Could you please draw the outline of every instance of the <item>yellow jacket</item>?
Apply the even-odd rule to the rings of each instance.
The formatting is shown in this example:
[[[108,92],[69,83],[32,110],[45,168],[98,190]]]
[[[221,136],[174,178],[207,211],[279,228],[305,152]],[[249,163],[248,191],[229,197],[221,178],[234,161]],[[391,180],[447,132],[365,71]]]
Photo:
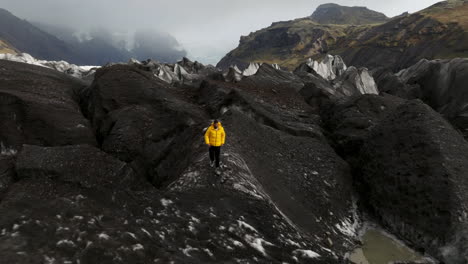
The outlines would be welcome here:
[[[225,132],[220,122],[218,122],[218,129],[216,130],[213,125],[213,123],[209,126],[205,134],[205,143],[209,145],[218,147],[224,145],[225,141]]]

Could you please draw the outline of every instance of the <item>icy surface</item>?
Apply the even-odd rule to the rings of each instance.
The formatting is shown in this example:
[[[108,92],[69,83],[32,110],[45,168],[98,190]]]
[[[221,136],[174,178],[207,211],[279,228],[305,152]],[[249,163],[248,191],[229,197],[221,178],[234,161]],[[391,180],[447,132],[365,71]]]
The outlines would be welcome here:
[[[94,75],[95,71],[100,66],[78,66],[74,64],[71,64],[65,61],[55,61],[39,60],[26,53],[21,53],[17,54],[0,54],[0,59],[19,62],[40,66],[56,70],[70,75],[77,78],[83,78],[88,77]]]
[[[330,81],[335,79],[346,71],[347,67],[344,62],[340,56],[336,56],[328,55],[321,62],[310,59],[307,61],[307,65],[313,69],[314,71],[325,79]]]

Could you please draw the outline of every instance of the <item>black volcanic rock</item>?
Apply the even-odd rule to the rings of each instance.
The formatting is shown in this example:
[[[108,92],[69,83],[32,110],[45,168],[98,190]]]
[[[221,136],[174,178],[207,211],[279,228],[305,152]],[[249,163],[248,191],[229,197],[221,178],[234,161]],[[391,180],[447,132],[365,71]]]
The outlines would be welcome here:
[[[15,169],[15,160],[13,156],[8,156],[4,154],[0,156],[0,201],[4,192],[6,192],[10,186],[10,185],[14,183],[15,178],[16,174]]]
[[[128,165],[92,146],[86,145],[78,145],[59,147],[42,147],[30,145],[25,145],[22,150],[18,155],[16,165],[16,170],[18,179],[41,177],[47,177],[54,178],[54,181],[72,183],[88,188],[92,187],[101,186],[113,187],[132,186],[136,181],[135,173]]]
[[[284,71],[275,69],[270,65],[263,64],[260,68],[258,72],[252,76],[244,77],[241,81],[234,84],[216,81],[206,81],[202,84],[199,97],[199,102],[205,104],[210,114],[215,117],[231,108],[240,109],[245,112],[249,112],[251,117],[267,126],[299,136],[299,135],[323,138],[321,131],[319,117],[312,107],[305,102],[303,97],[299,92],[304,85],[301,79],[297,76],[291,73]]]
[[[422,98],[419,84],[407,84],[390,70],[386,68],[379,68],[374,70],[372,74],[378,87],[380,92],[396,96],[407,99],[413,99]]]
[[[393,112],[400,104],[404,103],[404,100],[390,95],[383,96],[366,94],[366,95],[346,97],[333,101],[321,109],[321,116],[325,126],[329,133],[329,137],[337,153],[344,157],[350,162],[354,164],[360,149],[367,139],[367,137],[374,126],[378,125],[381,120],[385,118],[388,114]]]
[[[111,189],[104,186],[92,188],[82,188],[74,184],[55,181],[50,178],[28,178],[14,185],[0,204],[0,226],[2,230],[0,237],[0,251],[3,261],[11,263],[30,263],[39,260],[44,262],[52,260],[61,262],[100,263],[147,263],[157,261],[163,263],[230,263],[238,260],[246,262],[273,263],[290,262],[327,264],[340,262],[314,242],[314,238],[305,236],[285,219],[269,201],[256,198],[239,190],[208,186],[181,191],[169,190],[164,196],[155,191],[135,192],[129,190]],[[206,171],[206,176],[213,174]],[[308,258],[306,253],[312,253]]]
[[[353,221],[357,221],[352,214],[351,176],[347,164],[341,160],[324,140],[307,136],[297,136],[263,125],[249,118],[249,114],[234,108],[223,118],[225,126],[231,134],[231,151],[237,152],[245,159],[246,165],[276,206],[300,228],[311,234],[320,234],[322,243],[327,243],[327,230],[309,220],[318,219],[325,226],[342,226],[343,229],[338,228],[338,235],[330,235],[335,250],[344,250],[350,242],[342,233],[344,229],[351,228]],[[333,216],[328,212],[328,208],[334,208]]]
[[[399,89],[408,92],[413,93],[415,97],[419,98],[425,102],[449,120],[468,137],[468,118],[467,116],[468,92],[466,88],[466,83],[468,79],[468,59],[461,58],[450,60],[435,60],[433,61],[423,60],[409,68],[404,70],[397,74],[398,77],[405,85]],[[417,93],[413,92],[412,87],[417,87]]]
[[[353,7],[341,6],[337,4],[321,4],[311,16],[311,19],[319,23],[324,24],[349,24],[356,25],[369,24],[384,23],[390,19],[382,13],[371,10],[365,7]]]
[[[419,249],[439,258],[446,263],[466,263],[468,256],[466,245],[467,234],[466,213],[468,198],[468,143],[454,130],[450,124],[428,106],[417,99],[401,105],[374,127],[361,150],[360,159],[360,177],[366,188],[362,193],[364,201],[370,205],[374,213],[387,228]]]
[[[347,164],[337,156],[320,134],[317,120],[309,115],[309,107],[298,93],[294,82],[290,85],[273,71],[236,84],[212,81],[205,81],[213,86],[201,87],[198,100],[206,102],[209,114],[219,114],[229,138],[222,152],[222,173],[218,176],[210,169],[202,128],[208,125],[208,115],[196,104],[188,87],[172,87],[135,66],[116,65],[100,69],[92,86],[81,94],[81,105],[96,130],[102,151],[92,146],[78,145],[55,147],[25,146],[18,155],[14,178],[2,195],[0,203],[0,253],[2,260],[12,263],[43,261],[94,263],[144,263],[158,261],[164,263],[232,263],[238,261],[248,263],[341,263],[340,259],[353,245],[359,219],[353,201],[350,173]],[[271,122],[261,118],[260,112],[275,119]],[[279,90],[265,92],[268,86]],[[145,181],[144,174],[157,188]]]
[[[2,146],[2,152],[15,152],[20,149],[23,144],[30,144],[46,146],[58,146],[74,144],[87,144],[96,145],[96,141],[89,123],[81,113],[77,93],[85,86],[80,81],[53,70],[42,67],[0,60],[0,98],[1,102],[0,115],[2,122],[2,128],[0,132],[0,139]]]
[[[309,73],[305,72],[296,72],[296,75],[300,76],[304,81],[304,87],[300,90],[300,94],[304,97],[305,101],[312,107],[315,113],[319,113],[321,108],[333,101],[345,96],[345,95],[333,87],[332,84],[313,72]],[[310,67],[306,66],[309,69],[313,71]]]
[[[190,161],[192,144],[203,128],[199,124],[204,114],[199,107],[188,102],[175,92],[177,88],[171,87],[149,73],[139,70],[137,66],[121,65],[114,65],[97,71],[95,81],[84,95],[84,100],[89,102],[85,107],[96,131],[97,136],[103,150],[122,160],[130,163],[139,173],[144,175],[156,185],[160,185],[169,178],[180,173],[180,169]]]

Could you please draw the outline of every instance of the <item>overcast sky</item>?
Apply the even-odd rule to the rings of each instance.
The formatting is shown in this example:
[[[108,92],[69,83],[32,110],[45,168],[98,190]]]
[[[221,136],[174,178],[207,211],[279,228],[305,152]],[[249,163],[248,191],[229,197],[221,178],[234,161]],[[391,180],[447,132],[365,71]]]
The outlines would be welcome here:
[[[172,34],[188,52],[190,58],[214,64],[226,53],[236,47],[241,35],[247,35],[251,32],[268,26],[273,22],[309,16],[319,4],[332,2],[349,6],[366,6],[371,9],[384,13],[388,16],[395,16],[407,11],[414,12],[440,1],[436,0],[324,0],[219,0],[0,0],[0,7],[4,8],[21,18],[32,21],[37,21],[74,27],[84,31],[97,27],[104,27],[114,30],[132,32],[137,29],[143,29],[152,28],[166,31]]]

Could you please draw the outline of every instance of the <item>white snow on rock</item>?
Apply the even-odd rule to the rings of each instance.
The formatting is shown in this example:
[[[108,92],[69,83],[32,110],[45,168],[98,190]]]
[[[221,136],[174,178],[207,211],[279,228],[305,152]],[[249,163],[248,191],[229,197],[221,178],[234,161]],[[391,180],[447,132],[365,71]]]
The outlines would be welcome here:
[[[277,70],[281,70],[281,68],[278,64],[274,63],[276,64],[271,64],[272,67]]]
[[[63,240],[58,241],[56,245],[59,247],[67,246],[70,247],[75,247],[75,243],[74,242],[70,240],[65,239]]]
[[[103,240],[107,240],[111,237],[110,236],[104,233],[102,233],[98,235],[98,238]]]
[[[361,226],[361,220],[358,213],[357,204],[357,200],[353,199],[352,207],[350,209],[350,216],[346,218],[344,218],[341,222],[336,224],[335,227],[337,229],[343,234],[351,238],[359,236],[358,235],[358,231]]]
[[[167,199],[164,198],[160,200],[161,204],[165,207],[169,206],[169,205],[173,204],[173,201],[168,199]]]
[[[253,227],[249,224],[243,221],[239,220],[237,220],[239,227],[246,229],[247,229],[253,232],[258,233],[258,231]]]
[[[207,75],[216,72],[220,71],[211,65],[204,65],[200,63],[196,62],[191,62],[189,59],[185,58],[183,60],[178,62],[174,64],[163,63],[153,60],[139,61],[135,59],[131,59],[127,64],[130,65],[134,65],[147,71],[152,72],[154,76],[163,81],[169,84],[184,83],[192,83],[202,79]]]
[[[256,63],[251,62],[249,65],[242,73],[243,76],[251,76],[255,74],[256,74],[261,65],[262,64]]]
[[[339,87],[347,83],[353,86],[355,90],[361,94],[379,94],[377,86],[373,77],[369,73],[367,68],[358,68],[351,66],[337,79],[334,85],[335,87]]]
[[[191,257],[191,256],[190,252],[193,251],[199,251],[199,249],[198,248],[194,248],[189,245],[186,245],[186,248],[182,249],[181,249],[184,254],[189,257]]]
[[[30,64],[44,67],[56,70],[65,73],[74,77],[82,79],[88,77],[93,76],[96,70],[100,66],[78,66],[74,64],[71,64],[65,61],[55,61],[39,60],[30,55],[26,53],[20,53],[18,54],[0,54],[0,59]]]
[[[56,263],[56,262],[55,258],[47,256],[48,255],[44,255],[44,262],[42,263],[47,264],[52,264]]]
[[[6,147],[3,142],[0,142],[0,153],[1,155],[10,156],[15,156],[17,154],[17,150],[14,149],[10,147]]]
[[[136,244],[132,246],[132,249],[133,251],[144,250],[144,249],[143,245],[139,244]]]
[[[268,256],[265,250],[264,245],[274,246],[273,245],[273,244],[261,238],[257,238],[247,234],[244,237],[245,242],[249,244],[251,247],[259,252],[264,256]]]
[[[246,68],[242,71],[241,72],[237,66],[237,65],[232,66],[233,69],[237,72],[241,73],[241,76],[246,77],[254,75],[258,72],[259,69],[263,64],[264,63],[250,62],[247,68]],[[277,70],[281,70],[281,67],[277,64],[270,64],[273,68]],[[227,74],[226,72],[225,75]],[[229,71],[228,72],[229,74]]]
[[[362,68],[358,69],[354,67],[350,67],[348,71],[345,73],[352,78],[352,80],[358,90],[361,94],[377,94],[379,93],[374,79],[369,73],[367,68]]]
[[[300,256],[304,258],[311,258],[309,259],[319,258],[320,256],[319,254],[311,250],[308,250],[298,249],[293,251],[293,254],[296,255]]]
[[[305,63],[314,70],[314,71],[325,79],[330,81],[335,79],[346,71],[347,67],[344,62],[342,58],[338,56],[327,55],[321,62],[310,59]]]

